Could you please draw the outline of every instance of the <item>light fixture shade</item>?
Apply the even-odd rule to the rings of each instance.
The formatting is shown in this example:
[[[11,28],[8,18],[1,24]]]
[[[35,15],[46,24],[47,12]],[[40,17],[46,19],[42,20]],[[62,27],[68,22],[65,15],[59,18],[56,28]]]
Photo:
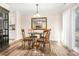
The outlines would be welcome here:
[[[33,15],[33,17],[40,17],[40,14],[39,13],[35,13],[37,14]]]

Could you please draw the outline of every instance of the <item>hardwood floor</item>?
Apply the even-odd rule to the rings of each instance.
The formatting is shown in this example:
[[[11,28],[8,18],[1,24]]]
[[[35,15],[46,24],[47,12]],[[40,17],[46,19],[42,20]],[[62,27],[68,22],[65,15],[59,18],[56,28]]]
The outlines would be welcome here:
[[[28,48],[23,49],[22,46],[21,42],[22,43],[23,42],[19,41],[17,42],[16,42],[10,45],[10,47],[9,47],[5,50],[0,52],[0,56],[50,56],[50,54],[48,53],[44,53],[38,50],[39,51],[35,51],[31,49],[31,50],[26,49]],[[66,48],[61,45],[59,45],[55,42],[51,42],[51,56],[79,56],[79,53],[76,52],[68,49]],[[46,52],[47,52],[47,51],[46,50]]]

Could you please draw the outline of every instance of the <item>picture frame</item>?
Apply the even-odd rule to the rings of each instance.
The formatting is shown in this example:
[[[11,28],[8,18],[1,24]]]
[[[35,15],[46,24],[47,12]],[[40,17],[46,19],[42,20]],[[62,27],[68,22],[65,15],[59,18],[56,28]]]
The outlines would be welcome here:
[[[47,29],[47,17],[38,17],[36,18],[31,18],[31,29],[36,30],[40,30]]]

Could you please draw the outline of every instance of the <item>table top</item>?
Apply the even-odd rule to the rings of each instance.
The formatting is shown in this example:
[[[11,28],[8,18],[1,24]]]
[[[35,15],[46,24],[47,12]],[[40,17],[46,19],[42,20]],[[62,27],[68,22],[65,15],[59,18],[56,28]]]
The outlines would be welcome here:
[[[43,32],[30,32],[27,34],[43,34]]]

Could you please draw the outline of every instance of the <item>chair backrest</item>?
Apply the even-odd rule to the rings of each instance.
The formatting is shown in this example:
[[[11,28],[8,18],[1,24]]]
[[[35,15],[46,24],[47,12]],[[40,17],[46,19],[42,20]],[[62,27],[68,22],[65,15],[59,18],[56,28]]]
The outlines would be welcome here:
[[[46,30],[44,30],[44,39],[45,37],[44,41],[47,42],[49,41],[50,34],[50,30],[48,29]]]
[[[23,40],[25,37],[25,33],[24,29],[21,29],[22,33]]]

